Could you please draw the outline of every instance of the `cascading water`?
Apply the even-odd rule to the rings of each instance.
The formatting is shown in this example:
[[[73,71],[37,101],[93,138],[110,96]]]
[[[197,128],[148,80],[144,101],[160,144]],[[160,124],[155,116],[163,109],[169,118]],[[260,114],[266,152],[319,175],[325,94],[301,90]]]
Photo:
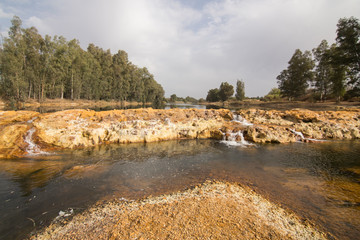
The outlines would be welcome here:
[[[291,129],[289,130],[297,136],[300,137],[300,141],[303,142],[313,142],[326,141],[324,140],[315,139],[309,138],[305,138],[302,132],[299,132],[293,129]]]
[[[233,132],[226,134],[224,132],[223,136],[223,140],[220,142],[223,143],[230,147],[231,146],[240,146],[242,147],[253,146],[254,144],[247,142],[244,138],[242,131],[240,131],[233,133]]]
[[[237,132],[231,132],[223,133],[223,139],[221,142],[230,147],[231,146],[242,146],[240,147],[254,146],[254,144],[247,142],[244,138],[243,133],[241,130]],[[241,116],[237,114],[233,113],[233,122],[239,123],[243,126],[252,126],[253,124],[248,122],[246,119]]]
[[[290,129],[291,132],[295,134],[295,135],[300,137],[302,139],[300,140],[305,140],[305,138],[303,134],[301,133],[303,132],[299,132],[292,129]]]
[[[27,151],[28,155],[45,155],[49,153],[40,150],[40,148],[37,144],[33,142],[33,135],[35,131],[35,128],[31,128],[27,133],[27,134],[24,140],[28,145],[27,149],[26,147],[26,153]]]
[[[253,124],[248,122],[246,119],[239,115],[234,113],[233,116],[233,121],[236,122],[240,123],[245,126],[252,126]]]
[[[32,119],[27,121],[27,123],[32,124],[35,119],[36,121],[37,117],[36,117],[32,118]]]

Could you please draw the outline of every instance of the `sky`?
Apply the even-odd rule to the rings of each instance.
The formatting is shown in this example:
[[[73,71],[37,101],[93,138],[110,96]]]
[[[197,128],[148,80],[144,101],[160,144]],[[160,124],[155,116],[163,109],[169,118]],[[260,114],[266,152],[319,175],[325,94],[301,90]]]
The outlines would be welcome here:
[[[128,53],[130,62],[140,67],[147,67],[164,89],[167,97],[173,94],[182,97],[206,98],[209,89],[218,88],[222,82],[228,82],[235,87],[237,79],[244,81],[246,97],[265,96],[277,83],[276,78],[282,70],[287,68],[288,62],[296,49],[309,50],[317,47],[324,38],[330,43],[334,43],[336,36],[336,24],[340,18],[353,16],[360,19],[360,0],[184,0],[18,0],[1,0],[0,5],[0,33],[6,37],[13,16],[17,15],[22,19],[24,27],[35,26],[42,35],[62,35],[68,40],[77,38],[85,50],[90,42],[115,54],[119,50],[124,50]]]

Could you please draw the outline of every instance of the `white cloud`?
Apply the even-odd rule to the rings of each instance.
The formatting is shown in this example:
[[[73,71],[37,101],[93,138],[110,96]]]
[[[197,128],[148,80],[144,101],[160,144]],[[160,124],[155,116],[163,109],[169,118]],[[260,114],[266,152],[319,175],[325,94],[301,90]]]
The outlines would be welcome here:
[[[79,39],[83,47],[87,47],[88,43],[93,43],[105,49],[109,48],[114,52],[120,49],[127,51],[132,62],[140,66],[146,66],[155,76],[156,80],[163,85],[168,96],[175,93],[179,96],[205,97],[208,90],[219,86],[221,82],[227,81],[234,85],[237,79],[245,80],[246,94],[250,96],[260,96],[265,94],[276,85],[276,77],[286,66],[295,49],[310,50],[318,45],[323,38],[333,43],[335,36],[336,24],[339,18],[354,16],[359,18],[358,0],[316,0],[224,0],[204,1],[194,7],[193,1],[167,0],[106,0],[102,1],[88,0],[57,0],[46,3],[47,7],[42,15],[30,15],[25,23],[35,25],[42,34],[63,35],[69,39],[75,38]]]
[[[5,12],[1,7],[0,5],[0,18],[6,18],[10,19],[13,15],[13,14]]]
[[[51,32],[51,28],[41,19],[35,16],[31,16],[31,17],[27,19],[23,25],[25,25],[27,27],[36,26],[36,27],[40,32],[45,33]]]

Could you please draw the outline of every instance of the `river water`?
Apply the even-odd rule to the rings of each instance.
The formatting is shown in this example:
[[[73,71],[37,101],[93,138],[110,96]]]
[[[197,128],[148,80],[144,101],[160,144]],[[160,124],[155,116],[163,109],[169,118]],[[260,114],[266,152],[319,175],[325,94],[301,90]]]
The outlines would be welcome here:
[[[209,179],[224,180],[248,185],[267,198],[276,203],[315,223],[322,229],[341,239],[357,239],[360,235],[360,141],[332,141],[320,143],[306,143],[247,145],[230,146],[225,142],[210,140],[180,140],[144,144],[110,145],[88,149],[69,151],[40,156],[31,156],[20,159],[1,160],[0,169],[0,239],[22,239],[32,232],[48,224],[60,214],[81,212],[89,206],[100,200],[109,200],[114,198],[137,199],[145,196],[161,194],[185,189]]]

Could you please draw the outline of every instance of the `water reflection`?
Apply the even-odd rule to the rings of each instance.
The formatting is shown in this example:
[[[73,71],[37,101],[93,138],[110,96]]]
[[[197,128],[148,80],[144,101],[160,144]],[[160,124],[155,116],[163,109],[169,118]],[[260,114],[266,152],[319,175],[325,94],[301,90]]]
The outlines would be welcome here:
[[[301,216],[311,219],[341,239],[354,239],[360,234],[360,163],[358,157],[360,153],[360,142],[330,142],[315,144],[298,143],[279,145],[266,144],[255,147],[229,147],[217,141],[205,140],[179,140],[147,144],[107,145],[58,153],[52,156],[11,160],[2,160],[0,167],[0,213],[0,235],[5,239],[14,239],[23,237],[31,231],[46,224],[57,215],[60,210],[72,208],[78,211],[101,199],[122,198],[132,199],[181,190],[209,179],[236,181],[249,185],[265,196],[296,212]],[[34,219],[36,227],[29,219]]]
[[[70,106],[48,106],[34,107],[14,108],[8,108],[4,110],[8,111],[13,110],[18,110],[35,111],[41,113],[48,113],[67,110],[76,109],[87,109],[97,111],[119,110],[134,109],[153,107],[153,105],[149,104],[145,105],[141,104],[135,105],[124,105],[118,104],[120,105],[116,105],[92,106],[80,106]]]
[[[188,109],[192,108],[199,109],[207,109],[206,105],[193,104],[185,103],[178,103],[174,104],[170,103],[168,104],[166,104],[164,109],[171,109],[175,108],[184,109]]]

